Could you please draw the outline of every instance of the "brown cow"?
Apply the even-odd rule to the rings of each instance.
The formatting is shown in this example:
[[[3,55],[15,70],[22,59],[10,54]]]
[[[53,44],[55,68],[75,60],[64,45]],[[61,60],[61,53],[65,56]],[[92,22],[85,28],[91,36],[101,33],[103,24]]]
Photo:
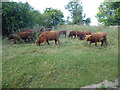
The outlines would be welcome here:
[[[28,32],[18,32],[14,34],[12,34],[7,38],[10,40],[12,40],[13,38],[15,44],[17,39],[17,41],[20,41],[21,39],[24,40],[26,43],[28,39],[29,41],[32,40],[34,42],[32,35],[32,33]]]
[[[24,32],[29,32],[33,33],[35,31],[32,29],[23,29],[19,31]]]
[[[85,35],[91,35],[91,32],[84,30],[86,31],[83,31],[81,32]]]
[[[65,35],[66,38],[67,31],[65,30],[63,31],[59,31],[59,35],[62,36],[60,35]]]
[[[97,42],[101,42],[101,46],[103,46],[103,43],[105,43],[107,47],[107,34],[103,32],[96,32],[98,33],[93,33],[90,35],[86,35],[85,37],[86,41],[90,41],[90,44],[88,45],[91,45],[91,43],[95,43],[95,46],[97,46]]]
[[[76,38],[77,32],[78,31],[70,31],[69,36],[68,34],[69,39],[71,36],[71,40],[73,37]]]
[[[77,31],[77,35],[78,39],[83,40],[84,40],[85,36],[82,32]]]
[[[58,44],[60,44],[59,37],[59,31],[48,31],[46,32],[42,32],[36,41],[36,44],[37,46],[41,44],[42,43],[44,43],[45,46],[46,42],[48,43],[49,46],[49,40],[54,40],[56,45],[58,41]]]
[[[24,32],[30,32],[31,33],[33,37],[35,37],[37,33],[37,31],[33,29],[23,29],[19,31]]]

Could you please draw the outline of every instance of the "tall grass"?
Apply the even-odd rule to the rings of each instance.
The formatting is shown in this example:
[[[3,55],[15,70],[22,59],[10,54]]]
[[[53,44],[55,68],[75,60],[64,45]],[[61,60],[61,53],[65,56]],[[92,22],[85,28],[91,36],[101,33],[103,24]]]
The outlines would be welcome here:
[[[104,80],[114,80],[119,77],[118,76],[118,36],[118,31],[116,27],[105,27],[89,26],[66,25],[62,26],[57,26],[58,30],[67,30],[68,32],[71,30],[80,30],[80,31],[84,30],[88,30],[92,32],[96,32],[99,31],[103,32],[107,32],[108,36],[108,40],[109,46],[107,47],[103,46],[102,48],[99,43],[97,48],[93,43],[90,47],[86,42],[87,41],[81,41],[76,38],[77,39],[74,39],[64,38],[64,36],[60,37],[60,41],[61,43],[60,45],[56,45],[55,46],[54,41],[50,41],[50,45],[48,45],[44,46],[43,43],[40,47],[36,47],[34,43],[30,44],[14,44],[5,39],[4,38],[2,47],[3,53],[2,54],[3,61],[2,59],[3,73],[3,77],[2,81],[3,85],[2,84],[3,88],[24,88],[55,88],[67,88],[74,87],[78,88],[91,84],[98,83]]]

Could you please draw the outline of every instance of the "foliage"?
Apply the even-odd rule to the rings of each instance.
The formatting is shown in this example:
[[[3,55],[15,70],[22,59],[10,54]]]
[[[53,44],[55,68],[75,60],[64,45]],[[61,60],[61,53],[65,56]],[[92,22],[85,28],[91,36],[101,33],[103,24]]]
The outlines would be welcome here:
[[[83,7],[81,2],[79,1],[81,0],[73,0],[69,2],[65,7],[65,9],[67,9],[71,14],[73,24],[84,24],[89,25],[91,23],[90,18],[87,18],[85,21],[85,15],[83,15]]]
[[[97,17],[99,22],[103,24],[108,26],[111,25],[120,25],[120,13],[119,15],[120,9],[120,2],[105,2],[101,3],[101,4],[99,8],[99,12],[98,12],[96,17]]]
[[[3,2],[2,5],[2,23],[3,35],[6,34],[8,34],[14,32],[19,29],[22,28],[29,27],[33,27],[35,23],[34,19],[32,15],[33,8],[26,2],[27,3],[23,3],[19,2],[20,3],[14,2]]]
[[[91,21],[91,19],[90,18],[86,18],[88,19],[84,20],[84,22],[86,25],[90,25]]]
[[[49,17],[45,20],[45,24],[46,23],[48,27],[54,26],[58,24],[63,24],[64,22],[63,17],[64,17],[62,12],[60,10],[49,8],[47,8],[45,9],[43,14],[47,17]]]
[[[3,28],[2,34],[4,35],[8,35],[12,33],[16,32],[20,29],[25,28],[33,28],[36,24],[40,24],[38,25],[45,27],[50,27],[54,26],[58,24],[63,24],[64,21],[63,18],[64,17],[62,12],[59,10],[50,8],[49,11],[47,7],[45,11],[42,15],[39,11],[33,9],[27,2],[25,3],[18,2],[20,3],[14,2],[3,2],[2,5],[2,30]]]

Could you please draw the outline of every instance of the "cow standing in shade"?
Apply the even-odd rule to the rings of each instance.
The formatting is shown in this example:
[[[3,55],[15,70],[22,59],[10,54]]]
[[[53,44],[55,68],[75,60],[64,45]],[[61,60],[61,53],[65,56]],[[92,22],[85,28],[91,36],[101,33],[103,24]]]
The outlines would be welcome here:
[[[8,38],[8,40],[12,40],[13,38],[15,45],[17,42],[15,41],[20,41],[21,39],[25,41],[26,42],[30,41],[31,40],[34,42],[33,38],[32,33],[28,32],[18,32],[14,34],[11,34]]]

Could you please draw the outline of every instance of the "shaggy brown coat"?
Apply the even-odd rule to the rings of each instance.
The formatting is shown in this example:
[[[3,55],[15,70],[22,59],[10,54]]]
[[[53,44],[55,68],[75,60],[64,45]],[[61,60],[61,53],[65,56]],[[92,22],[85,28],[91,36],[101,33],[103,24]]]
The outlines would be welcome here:
[[[78,31],[77,30],[77,35],[78,39],[83,40],[85,39],[85,36],[82,32]]]
[[[83,31],[81,32],[85,35],[91,35],[91,32],[84,30],[86,31]]]
[[[23,29],[19,31],[24,32],[28,32],[33,33],[35,31],[32,29]]]
[[[77,32],[78,31],[72,30],[74,31],[70,31],[70,33],[68,35],[69,38],[74,38],[72,37],[76,38]]]
[[[26,43],[28,39],[29,41],[32,40],[34,42],[32,35],[32,33],[30,32],[18,32],[14,34],[12,34],[7,38],[10,40],[12,40],[13,38],[15,44],[17,42],[15,41],[20,41],[20,39],[24,40]]]
[[[86,35],[85,37],[86,41],[90,41],[90,42],[89,46],[91,43],[95,43],[95,46],[97,46],[97,42],[101,42],[101,46],[103,46],[103,43],[105,43],[107,47],[107,34],[103,32],[96,32],[98,33],[93,33],[90,35]]]
[[[36,41],[36,45],[38,46],[42,43],[44,43],[45,46],[46,42],[48,43],[49,46],[49,40],[54,40],[56,45],[58,41],[58,44],[60,44],[59,37],[59,31],[48,31],[46,32],[42,32]]]

